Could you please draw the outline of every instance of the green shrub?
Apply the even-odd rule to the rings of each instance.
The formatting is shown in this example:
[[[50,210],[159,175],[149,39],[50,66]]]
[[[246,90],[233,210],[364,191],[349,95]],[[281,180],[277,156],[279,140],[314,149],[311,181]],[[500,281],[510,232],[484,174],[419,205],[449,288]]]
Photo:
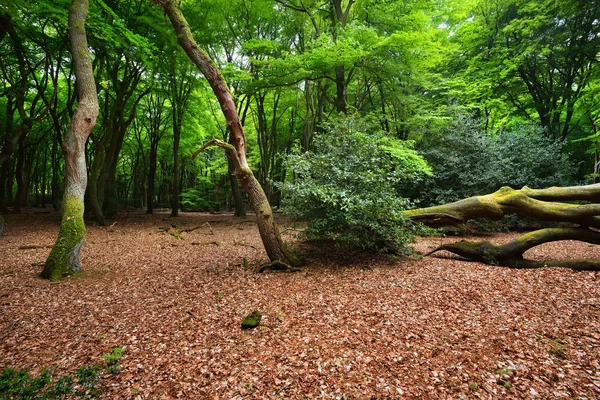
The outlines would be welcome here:
[[[412,148],[412,143],[399,141],[383,134],[375,121],[371,121],[352,115],[345,117],[340,117],[339,121],[324,126],[324,132],[315,136],[313,141],[314,151],[301,153],[297,150],[286,158],[285,167],[295,175],[293,181],[276,185],[282,189],[284,197],[284,210],[290,215],[307,220],[308,224],[305,234],[310,238],[329,239],[361,248],[392,252],[404,251],[408,242],[413,239],[413,228],[409,221],[404,220],[402,213],[409,203],[407,199],[398,196],[395,186],[402,182],[413,180],[429,171],[426,162]]]
[[[406,187],[412,198],[418,200],[421,206],[442,204],[477,195],[481,195],[493,192],[504,186],[519,188],[526,186],[538,188],[571,184],[576,171],[568,157],[561,154],[562,144],[545,136],[539,125],[516,124],[493,135],[486,133],[480,121],[470,118],[458,117],[455,121],[437,134],[429,137],[426,142],[419,143],[419,150],[433,170],[433,176],[427,177],[419,184]]]
[[[180,201],[182,205],[196,209],[207,210],[212,208],[216,205],[214,202],[206,198],[206,194],[194,188],[187,188],[180,194]]]

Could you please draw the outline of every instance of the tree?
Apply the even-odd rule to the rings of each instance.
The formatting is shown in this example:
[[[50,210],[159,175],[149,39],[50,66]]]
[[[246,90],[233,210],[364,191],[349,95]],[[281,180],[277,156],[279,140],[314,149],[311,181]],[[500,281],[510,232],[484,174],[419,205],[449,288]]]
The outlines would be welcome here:
[[[598,54],[600,50],[600,28],[597,17],[600,11],[600,3],[596,0],[513,0],[509,1],[491,0],[481,0],[468,20],[459,29],[457,37],[465,41],[461,58],[465,59],[469,80],[468,91],[477,91],[483,96],[490,89],[495,97],[508,101],[520,115],[531,120],[537,120],[552,138],[564,140],[571,133],[573,118],[580,98],[598,64]]]
[[[66,16],[62,2],[53,6],[45,2],[34,7],[24,2],[18,1],[0,5],[0,68],[2,87],[0,91],[0,98],[3,104],[5,99],[5,127],[0,150],[0,209],[5,210],[7,205],[12,202],[13,176],[17,182],[17,194],[14,204],[16,213],[26,201],[30,174],[33,167],[35,148],[49,132],[43,119],[50,113],[54,119],[57,114],[57,99],[59,95],[59,74],[64,71],[64,60],[62,56],[66,43],[63,35]],[[13,155],[16,160],[11,166],[10,160]]]
[[[553,187],[545,189],[532,189],[525,187],[519,190],[506,187],[488,195],[472,197],[447,204],[419,209],[405,211],[404,216],[412,220],[434,227],[448,226],[465,223],[470,219],[486,218],[500,221],[505,215],[516,214],[547,221],[564,222],[580,226],[540,229],[526,234],[505,245],[497,246],[487,242],[479,243],[463,241],[454,244],[442,245],[428,254],[441,250],[446,250],[465,257],[488,264],[505,266],[513,268],[536,268],[549,266],[564,267],[583,270],[600,270],[600,260],[578,260],[569,262],[559,261],[548,261],[540,262],[524,259],[523,255],[527,250],[544,243],[560,240],[576,240],[600,245],[600,184],[593,185],[569,187]],[[575,205],[567,202],[587,202]]]
[[[99,110],[96,88],[86,34],[85,25],[89,7],[88,0],[73,0],[70,7],[68,23],[72,57],[75,69],[78,104],[63,143],[63,152],[65,160],[65,182],[62,209],[63,213],[59,235],[47,259],[41,276],[47,279],[56,280],[81,269],[79,254],[85,235],[85,225],[83,217],[84,207],[84,196],[87,184],[87,173],[85,153],[86,142],[96,122]]]
[[[181,188],[180,175],[180,159],[179,154],[180,150],[181,134],[184,115],[196,78],[188,68],[178,69],[177,66],[179,60],[173,56],[168,77],[168,94],[172,112],[173,138],[173,179],[171,205],[171,217],[178,217]]]
[[[199,47],[193,37],[190,27],[176,2],[172,0],[154,0],[154,2],[162,7],[169,18],[177,35],[178,42],[190,59],[202,73],[210,85],[220,104],[222,112],[226,120],[233,144],[228,144],[216,138],[202,146],[196,154],[210,146],[217,146],[223,148],[234,163],[235,172],[242,186],[248,195],[256,213],[258,226],[265,249],[271,261],[278,261],[288,264],[297,264],[295,257],[291,254],[281,237],[270,205],[264,191],[248,166],[246,158],[246,141],[244,131],[233,98],[221,73],[206,52]]]
[[[91,10],[95,18],[91,21],[102,24],[90,37],[91,44],[94,49],[94,67],[96,74],[100,76],[98,88],[101,102],[100,113],[101,129],[97,134],[91,136],[92,142],[93,158],[89,174],[89,203],[97,224],[106,225],[106,217],[112,217],[116,212],[118,204],[117,187],[117,168],[124,139],[136,115],[137,106],[150,91],[150,87],[142,85],[153,64],[149,61],[151,50],[151,42],[147,37],[149,32],[153,32],[153,26],[141,17],[149,6],[144,0],[128,1],[113,0],[106,3],[100,1]]]
[[[166,123],[169,117],[165,110],[166,96],[160,92],[156,94],[152,93],[147,98],[144,111],[144,114],[147,119],[147,133],[150,144],[149,155],[149,164],[147,178],[147,213],[152,215],[154,207],[158,151],[159,143],[165,132],[166,128]]]

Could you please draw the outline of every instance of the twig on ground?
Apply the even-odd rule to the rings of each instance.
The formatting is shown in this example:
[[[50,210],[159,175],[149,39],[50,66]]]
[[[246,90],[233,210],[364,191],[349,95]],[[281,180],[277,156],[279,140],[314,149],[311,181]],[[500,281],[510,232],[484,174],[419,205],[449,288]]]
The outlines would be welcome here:
[[[214,235],[214,232],[209,222],[204,223],[202,226],[207,225],[209,228],[211,235]]]
[[[19,247],[20,250],[35,249],[51,248],[54,246],[52,245],[42,245],[34,244],[31,244],[27,245],[23,245]]]
[[[242,241],[236,241],[238,240],[234,238],[233,243],[238,246],[245,246],[250,247],[256,249],[256,246],[250,244]]]

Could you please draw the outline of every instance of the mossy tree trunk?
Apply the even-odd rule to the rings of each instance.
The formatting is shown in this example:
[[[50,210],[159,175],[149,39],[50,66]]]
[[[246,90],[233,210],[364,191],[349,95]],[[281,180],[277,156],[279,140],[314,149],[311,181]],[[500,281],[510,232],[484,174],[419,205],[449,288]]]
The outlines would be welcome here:
[[[414,221],[433,227],[450,226],[465,223],[469,220],[481,218],[500,220],[506,215],[515,214],[546,221],[563,222],[579,225],[579,228],[568,227],[537,230],[526,234],[504,245],[498,246],[488,242],[481,243],[462,241],[458,243],[443,245],[433,250],[430,254],[443,250],[474,260],[493,265],[500,265],[515,268],[563,267],[579,270],[600,270],[600,260],[551,261],[541,262],[524,259],[523,254],[529,249],[544,243],[562,240],[575,240],[595,244],[600,244],[600,202],[600,184],[571,187],[553,187],[545,189],[533,189],[525,187],[519,190],[506,187],[488,195],[472,197],[448,204],[406,211],[404,215]],[[574,204],[565,202],[579,202]]]
[[[585,201],[595,203],[600,202],[600,183],[586,186],[568,187],[553,187],[545,189],[531,189],[527,187],[517,190],[508,187],[504,187],[491,194],[473,197],[442,205],[406,211],[404,215],[414,221],[433,227],[450,226],[465,223],[469,220],[483,218],[494,220],[501,220],[505,215],[516,214],[547,221],[570,222],[600,229],[600,204],[576,204],[562,203],[566,201]]]
[[[245,135],[242,127],[234,100],[223,76],[205,51],[199,47],[193,37],[190,27],[180,9],[178,0],[154,0],[154,2],[162,7],[169,18],[177,36],[178,42],[190,59],[202,73],[209,83],[219,102],[227,123],[227,127],[231,136],[231,144],[215,139],[203,146],[197,153],[209,146],[217,146],[223,148],[234,163],[235,174],[248,195],[256,213],[257,223],[265,249],[271,261],[280,261],[290,264],[297,264],[297,260],[291,254],[282,240],[270,205],[263,189],[247,164],[245,145],[246,147]]]
[[[85,154],[85,144],[96,122],[98,114],[98,101],[91,60],[89,54],[85,28],[85,23],[88,12],[88,0],[72,0],[68,18],[71,49],[75,70],[78,104],[63,143],[63,152],[65,160],[65,174],[63,204],[63,213],[59,235],[47,259],[41,277],[54,281],[81,269],[79,254],[85,234],[85,226],[83,218],[84,208],[84,195],[87,184],[87,174]]]

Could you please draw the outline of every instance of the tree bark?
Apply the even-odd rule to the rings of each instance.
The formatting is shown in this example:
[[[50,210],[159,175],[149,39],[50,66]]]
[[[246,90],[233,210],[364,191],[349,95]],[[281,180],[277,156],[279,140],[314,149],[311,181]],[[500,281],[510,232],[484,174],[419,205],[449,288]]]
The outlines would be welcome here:
[[[179,209],[180,181],[180,168],[179,151],[181,132],[181,125],[174,119],[173,124],[173,182],[171,204],[171,217],[177,217],[179,213]],[[175,116],[176,111],[173,111],[173,116]]]
[[[600,203],[600,184],[571,187],[553,187],[545,189],[533,189],[524,187],[518,191],[506,186],[491,194],[472,197],[452,203],[420,209],[405,211],[404,215],[411,220],[433,227],[449,226],[465,223],[470,219],[486,218],[500,221],[505,215],[516,214],[542,220],[577,224],[579,228],[566,227],[537,230],[524,235],[504,245],[498,246],[488,242],[477,243],[464,241],[440,246],[428,254],[445,250],[469,259],[492,265],[499,265],[516,268],[565,267],[577,270],[600,270],[600,260],[550,261],[537,261],[524,259],[523,254],[531,248],[547,242],[563,240],[576,240],[600,245],[600,232],[594,229],[600,229]],[[565,203],[565,201],[588,202],[593,203],[579,204]]]
[[[416,222],[419,222],[432,227],[450,226],[465,223],[470,219],[487,218],[493,220],[500,220],[506,215],[517,214],[542,220],[561,222],[568,222],[596,228],[600,228],[600,204],[576,204],[562,203],[562,201],[585,201],[600,202],[600,183],[586,186],[568,187],[553,187],[545,189],[531,189],[527,187],[517,190],[505,186],[492,194],[472,197],[448,204],[406,211],[405,216]]]
[[[582,228],[549,228],[533,231],[503,245],[495,245],[488,241],[477,243],[463,240],[457,243],[442,245],[431,251],[428,255],[444,250],[448,251],[463,257],[490,265],[497,265],[520,269],[529,269],[547,267],[562,267],[577,270],[587,270],[600,271],[600,261],[591,259],[560,261],[543,261],[529,260],[522,257],[527,250],[544,243],[562,240],[576,240],[600,245],[600,232]]]
[[[236,175],[245,191],[246,191],[256,213],[257,223],[263,244],[268,255],[271,261],[280,261],[292,265],[298,265],[299,261],[288,250],[280,235],[279,230],[275,221],[271,207],[264,191],[248,166],[242,166],[234,146],[217,139],[212,139],[194,153],[193,158],[208,147],[215,146],[219,147],[225,150],[228,156],[232,159],[235,166]]]
[[[59,235],[47,259],[41,276],[52,281],[81,270],[79,254],[85,235],[85,224],[83,219],[84,207],[84,196],[87,184],[87,172],[85,154],[85,144],[96,122],[99,109],[96,89],[86,35],[85,24],[88,12],[88,0],[73,0],[69,12],[69,26],[71,53],[75,67],[75,71],[77,91],[79,101],[63,143],[63,152],[65,160],[65,177],[63,203],[63,213]]]
[[[201,151],[208,145],[215,145],[224,149],[234,162],[236,176],[247,193],[256,213],[258,226],[265,249],[271,261],[277,260],[291,264],[299,263],[282,241],[271,207],[263,190],[247,164],[245,146],[245,136],[233,98],[221,73],[207,54],[197,44],[194,39],[189,26],[176,1],[170,0],[153,0],[164,9],[170,20],[177,35],[178,42],[191,60],[203,74],[209,83],[219,102],[230,132],[233,145],[214,139],[206,145],[202,146]]]

